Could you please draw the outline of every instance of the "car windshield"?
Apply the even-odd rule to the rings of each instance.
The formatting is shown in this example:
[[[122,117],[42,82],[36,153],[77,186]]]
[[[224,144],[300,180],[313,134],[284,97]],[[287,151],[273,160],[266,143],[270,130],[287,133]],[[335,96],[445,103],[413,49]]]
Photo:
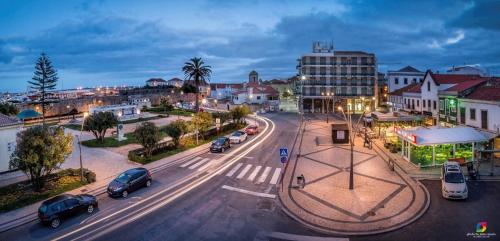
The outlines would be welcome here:
[[[213,143],[216,144],[220,145],[224,143],[225,139],[223,138],[219,138]]]
[[[48,206],[46,205],[42,205],[39,209],[39,210],[41,213],[45,213],[47,210]]]
[[[464,179],[462,174],[457,172],[458,173],[453,173],[453,172],[451,173],[447,173],[445,176],[445,182],[450,183],[464,183]]]
[[[123,173],[119,175],[115,180],[122,183],[127,183],[130,179],[130,175],[126,173]]]
[[[239,132],[235,132],[231,135],[235,136],[239,136],[242,134]]]

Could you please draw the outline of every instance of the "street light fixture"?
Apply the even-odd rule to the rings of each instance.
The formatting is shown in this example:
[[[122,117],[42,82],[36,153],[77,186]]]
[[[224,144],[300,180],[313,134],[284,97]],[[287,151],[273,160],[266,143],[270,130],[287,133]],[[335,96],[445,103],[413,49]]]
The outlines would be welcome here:
[[[80,132],[80,135],[77,135],[78,142],[79,146],[79,150],[80,172],[80,181],[83,182],[83,165],[82,156],[81,143],[81,139],[84,123],[86,116],[87,118],[89,114],[88,112],[84,112],[83,115]]]

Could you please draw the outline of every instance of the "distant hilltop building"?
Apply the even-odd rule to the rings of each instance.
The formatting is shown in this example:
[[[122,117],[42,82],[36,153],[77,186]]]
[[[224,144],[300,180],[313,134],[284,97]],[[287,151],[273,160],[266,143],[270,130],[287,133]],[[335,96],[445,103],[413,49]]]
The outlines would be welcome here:
[[[314,42],[312,52],[301,56],[297,67],[300,78],[296,83],[296,92],[302,94],[302,101],[299,105],[304,112],[319,112],[334,111],[340,106],[349,111],[360,113],[367,107],[373,109],[377,104],[378,95],[377,66],[375,54],[358,51],[335,51],[332,44],[322,44],[319,42]]]
[[[146,81],[146,85],[150,87],[154,87],[167,85],[167,81],[161,78],[152,78]]]
[[[471,65],[465,65],[463,66],[454,66],[447,70],[447,74],[454,74],[469,75],[473,75],[486,76],[486,74],[479,66]]]

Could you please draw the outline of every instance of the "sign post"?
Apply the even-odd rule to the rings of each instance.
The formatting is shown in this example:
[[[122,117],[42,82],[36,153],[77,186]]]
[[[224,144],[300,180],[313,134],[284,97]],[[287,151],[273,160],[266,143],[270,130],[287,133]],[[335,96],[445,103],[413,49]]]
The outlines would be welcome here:
[[[285,170],[285,164],[287,163],[288,159],[288,149],[286,148],[280,148],[279,153],[280,157],[280,161],[282,164],[281,185],[282,184],[281,190],[283,191],[283,182]]]

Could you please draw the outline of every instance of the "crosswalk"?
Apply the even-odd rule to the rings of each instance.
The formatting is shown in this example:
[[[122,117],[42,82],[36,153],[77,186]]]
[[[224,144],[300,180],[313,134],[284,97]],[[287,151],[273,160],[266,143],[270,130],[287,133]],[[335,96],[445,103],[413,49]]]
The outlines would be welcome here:
[[[243,180],[253,182],[256,184],[260,184],[268,182],[269,184],[274,185],[278,182],[281,172],[281,168],[276,168],[268,166],[255,165],[251,164],[245,164],[240,162],[233,166],[225,175],[226,177],[230,178],[234,178],[238,180]],[[183,163],[179,167],[188,169],[193,170],[203,171],[212,166],[221,162],[219,160],[207,158],[196,157]]]

